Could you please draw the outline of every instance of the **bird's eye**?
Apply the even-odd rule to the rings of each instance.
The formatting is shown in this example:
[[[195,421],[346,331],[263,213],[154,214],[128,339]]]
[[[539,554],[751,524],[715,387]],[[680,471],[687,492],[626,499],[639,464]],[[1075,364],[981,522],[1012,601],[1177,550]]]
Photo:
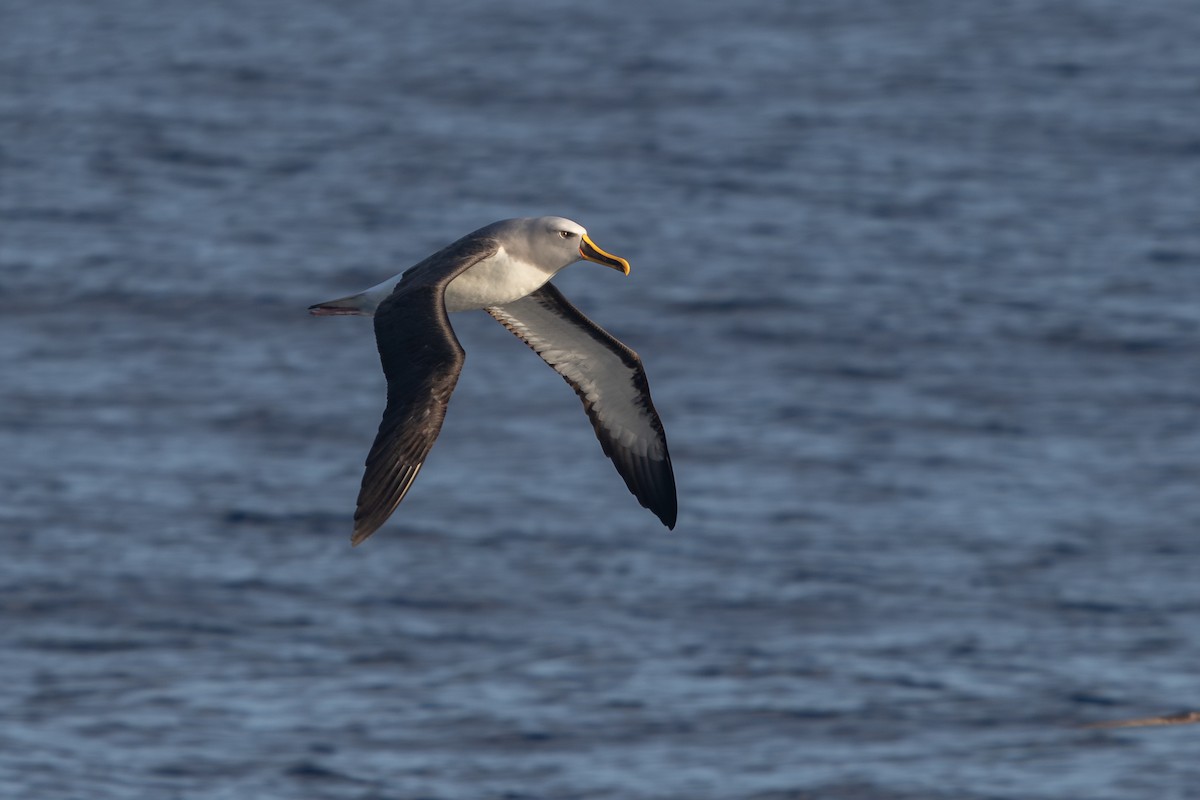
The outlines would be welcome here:
[[[573,232],[564,230],[561,230],[557,232],[562,238],[567,239],[573,238],[577,235]]]

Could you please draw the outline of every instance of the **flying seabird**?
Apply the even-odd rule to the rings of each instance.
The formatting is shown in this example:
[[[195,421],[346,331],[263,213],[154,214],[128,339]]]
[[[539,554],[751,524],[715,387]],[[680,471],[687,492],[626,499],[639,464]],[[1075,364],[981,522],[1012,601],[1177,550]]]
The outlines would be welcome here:
[[[677,512],[676,488],[664,430],[651,398],[639,355],[580,313],[549,281],[561,270],[582,258],[630,274],[628,261],[599,249],[580,224],[560,216],[501,220],[465,236],[398,275],[363,292],[309,307],[312,315],[371,315],[387,387],[387,406],[368,457],[354,517],[353,545],[364,541],[386,521],[409,490],[438,435],[465,356],[446,313],[483,309],[522,340],[567,381],[580,397],[602,447],[640,504],[654,513],[669,528],[675,527]]]
[[[1181,725],[1200,723],[1200,711],[1185,711],[1177,713],[1144,718],[1097,722],[1082,726],[1089,729],[1107,729],[1141,727]]]

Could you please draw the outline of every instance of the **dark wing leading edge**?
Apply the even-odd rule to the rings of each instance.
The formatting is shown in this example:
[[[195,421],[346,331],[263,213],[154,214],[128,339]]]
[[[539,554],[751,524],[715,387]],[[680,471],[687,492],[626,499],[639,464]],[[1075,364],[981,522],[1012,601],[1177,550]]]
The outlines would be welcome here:
[[[356,545],[367,538],[385,522],[407,493],[440,431],[450,397],[466,357],[450,325],[444,301],[445,286],[461,272],[497,252],[494,240],[462,239],[407,271],[391,295],[380,304],[374,316],[374,328],[382,366],[387,382],[387,403],[375,441],[369,453],[355,513],[352,544]]]
[[[640,504],[653,512],[669,528],[676,526],[677,500],[674,478],[663,427],[651,400],[646,376],[638,355],[585,316],[549,283],[541,289],[515,302],[486,311],[527,344],[570,384],[580,397],[602,447]]]

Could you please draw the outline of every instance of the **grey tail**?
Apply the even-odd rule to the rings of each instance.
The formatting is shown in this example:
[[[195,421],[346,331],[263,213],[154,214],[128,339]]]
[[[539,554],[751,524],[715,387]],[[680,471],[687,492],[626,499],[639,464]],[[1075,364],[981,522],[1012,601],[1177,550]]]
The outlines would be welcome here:
[[[311,314],[317,316],[350,315],[371,315],[373,309],[365,308],[368,304],[362,293],[312,305],[308,309]]]

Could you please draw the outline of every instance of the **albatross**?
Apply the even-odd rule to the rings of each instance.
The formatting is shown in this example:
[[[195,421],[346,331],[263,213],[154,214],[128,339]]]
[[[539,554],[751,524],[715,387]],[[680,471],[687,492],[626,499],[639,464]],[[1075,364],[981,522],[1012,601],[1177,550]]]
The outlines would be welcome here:
[[[1164,726],[1182,725],[1200,723],[1200,711],[1186,711],[1177,713],[1143,718],[1096,722],[1082,726],[1087,729],[1109,729],[1139,727]]]
[[[396,276],[357,294],[310,306],[312,315],[372,315],[377,346],[387,383],[387,405],[368,457],[354,516],[353,545],[361,543],[388,519],[408,492],[441,430],[448,403],[466,357],[450,323],[448,313],[483,309],[526,344],[567,381],[581,399],[602,448],[640,504],[673,530],[677,515],[676,487],[663,426],[651,399],[647,379],[639,355],[578,311],[550,281],[560,270],[583,259],[629,274],[629,262],[598,247],[580,224],[558,216],[501,220],[470,233]]]

